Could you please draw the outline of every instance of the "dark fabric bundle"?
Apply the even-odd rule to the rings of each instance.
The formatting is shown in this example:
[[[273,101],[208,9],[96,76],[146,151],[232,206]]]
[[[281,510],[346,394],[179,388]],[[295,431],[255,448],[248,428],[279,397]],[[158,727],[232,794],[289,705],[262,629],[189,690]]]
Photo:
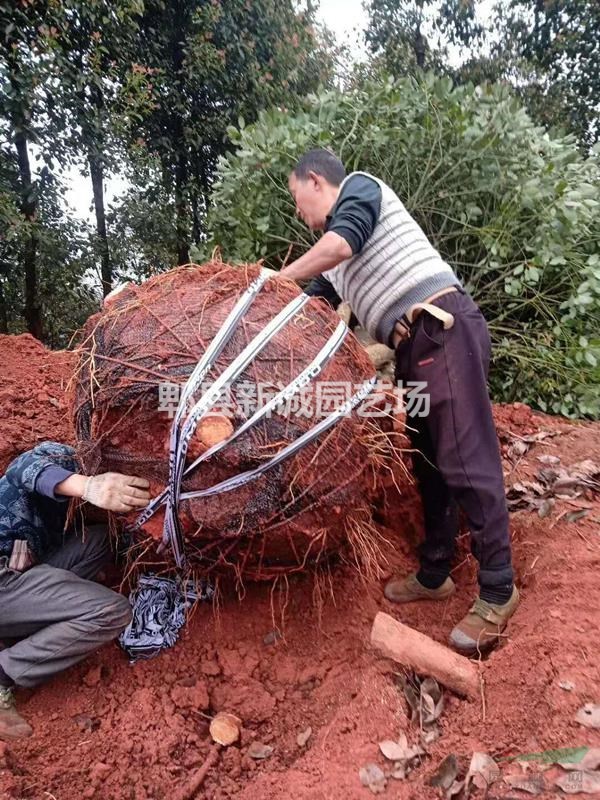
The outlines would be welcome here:
[[[184,581],[147,575],[140,577],[137,588],[130,595],[133,617],[131,622],[119,638],[120,645],[128,654],[132,660],[149,659],[159,654],[162,649],[172,647],[178,639],[180,628],[184,625],[188,610],[198,601],[210,601],[215,591],[207,582]]]

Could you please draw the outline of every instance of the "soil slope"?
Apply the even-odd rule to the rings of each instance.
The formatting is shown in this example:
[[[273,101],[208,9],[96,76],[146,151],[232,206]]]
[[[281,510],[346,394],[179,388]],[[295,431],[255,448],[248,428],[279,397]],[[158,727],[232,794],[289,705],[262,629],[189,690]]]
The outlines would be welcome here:
[[[329,581],[315,582],[311,575],[294,576],[287,585],[249,584],[242,600],[226,585],[218,610],[199,605],[177,645],[154,660],[130,665],[115,643],[47,685],[19,695],[21,710],[35,728],[32,739],[0,747],[0,798],[132,800],[158,800],[175,796],[202,764],[209,751],[208,721],[220,709],[236,712],[243,721],[242,744],[223,750],[195,797],[249,800],[358,800],[372,796],[359,782],[358,769],[370,761],[385,766],[377,744],[405,732],[412,743],[419,731],[409,722],[406,703],[396,684],[396,667],[369,649],[370,626],[377,611],[382,609],[442,642],[476,595],[476,568],[463,535],[454,574],[459,590],[446,604],[419,603],[400,609],[385,601],[380,584],[365,584],[350,566],[334,565]],[[514,558],[522,600],[502,646],[490,658],[482,701],[469,703],[449,695],[440,721],[441,735],[406,780],[389,780],[384,797],[421,800],[442,796],[426,782],[442,759],[452,752],[464,766],[476,750],[497,758],[557,748],[600,744],[600,732],[579,726],[573,716],[585,702],[599,703],[600,497],[568,500],[557,500],[548,517],[526,509],[512,514]],[[0,465],[41,439],[69,439],[64,393],[73,359],[68,353],[49,353],[28,336],[0,338]],[[564,467],[600,454],[600,425],[577,423],[533,413],[526,406],[496,407],[496,420],[506,456],[508,442],[542,430],[557,434],[532,444],[526,453],[505,460],[506,485],[534,479],[543,455],[559,456]],[[402,496],[390,492],[378,515],[387,538],[389,574],[415,568],[419,521],[413,493],[407,489]],[[259,762],[247,755],[253,740],[273,747],[272,756]],[[498,782],[489,797],[528,797]],[[303,747],[296,738],[309,727],[313,730]],[[273,635],[274,621],[283,632],[283,639]],[[587,512],[574,520],[576,510]]]

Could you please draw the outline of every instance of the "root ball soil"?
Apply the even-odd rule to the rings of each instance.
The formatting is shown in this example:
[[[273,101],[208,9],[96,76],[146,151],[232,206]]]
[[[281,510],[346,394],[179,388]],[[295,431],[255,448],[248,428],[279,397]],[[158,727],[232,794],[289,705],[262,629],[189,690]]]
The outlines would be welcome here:
[[[168,484],[168,446],[172,415],[181,388],[243,291],[261,272],[258,264],[235,269],[218,261],[199,266],[182,267],[160,275],[139,286],[128,286],[100,313],[90,319],[82,334],[74,413],[78,449],[88,472],[117,471],[149,478],[154,496]],[[190,564],[205,571],[215,568],[235,571],[238,577],[268,578],[317,564],[349,545],[352,557],[368,573],[377,557],[369,519],[377,460],[373,445],[373,424],[353,413],[295,455],[256,480],[229,492],[180,502],[179,514]],[[319,376],[283,410],[274,412],[183,478],[183,493],[205,489],[239,473],[256,468],[300,436],[341,403],[374,373],[370,362],[354,337],[349,335]],[[321,301],[313,299],[263,348],[222,399],[224,404],[201,422],[192,438],[186,466],[212,444],[228,436],[247,419],[252,403],[288,385],[315,357],[340,322],[336,314]],[[242,319],[208,377],[214,379],[299,291],[290,281],[268,280]],[[164,507],[147,522],[139,538],[138,557],[147,552],[148,538],[161,539]]]

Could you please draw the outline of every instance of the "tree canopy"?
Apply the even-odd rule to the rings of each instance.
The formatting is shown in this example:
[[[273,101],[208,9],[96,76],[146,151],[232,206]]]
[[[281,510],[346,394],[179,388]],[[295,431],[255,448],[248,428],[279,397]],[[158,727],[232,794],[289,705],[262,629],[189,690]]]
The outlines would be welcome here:
[[[226,127],[242,117],[252,122],[260,109],[279,102],[293,109],[297,98],[331,80],[333,57],[329,41],[315,28],[312,10],[299,10],[292,0],[224,0],[206,3],[202,0],[61,0],[52,2],[20,1],[0,9],[0,131],[3,137],[0,206],[7,230],[2,243],[11,265],[11,279],[22,283],[17,293],[9,289],[6,268],[0,274],[0,325],[4,331],[18,327],[22,318],[31,333],[42,338],[55,309],[44,303],[38,278],[47,267],[55,272],[57,293],[66,278],[60,262],[46,266],[41,244],[46,234],[40,192],[50,185],[41,180],[42,173],[58,175],[64,169],[77,168],[89,178],[93,191],[95,230],[87,229],[83,245],[91,272],[85,279],[108,293],[115,281],[139,264],[142,275],[158,264],[165,269],[166,255],[141,264],[126,251],[137,243],[136,211],[128,201],[145,193],[147,208],[165,235],[158,249],[170,248],[169,264],[189,262],[189,247],[202,241],[216,159],[229,148]],[[105,208],[105,180],[117,173],[127,178],[132,190],[111,211]],[[76,320],[64,320],[67,338]]]
[[[575,134],[581,147],[587,149],[600,139],[600,127],[597,121],[600,110],[600,4],[595,0],[497,0],[484,18],[482,4],[474,0],[411,0],[401,3],[391,0],[366,0],[369,20],[366,32],[366,41],[375,62],[396,77],[413,74],[419,70],[430,69],[441,75],[451,75],[456,82],[483,81],[505,82],[512,86],[535,119],[549,128],[560,127]]]

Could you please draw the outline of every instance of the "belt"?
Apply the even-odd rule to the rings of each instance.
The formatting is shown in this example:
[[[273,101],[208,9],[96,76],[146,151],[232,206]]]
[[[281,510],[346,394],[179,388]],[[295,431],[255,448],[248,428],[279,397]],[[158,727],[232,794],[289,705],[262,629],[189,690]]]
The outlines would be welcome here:
[[[392,339],[394,350],[401,342],[410,338],[412,325],[423,311],[426,311],[442,322],[445,330],[451,329],[454,324],[454,316],[450,313],[433,304],[436,300],[449,293],[458,291],[456,286],[451,286],[431,295],[426,301],[412,305],[403,317],[395,323]]]

